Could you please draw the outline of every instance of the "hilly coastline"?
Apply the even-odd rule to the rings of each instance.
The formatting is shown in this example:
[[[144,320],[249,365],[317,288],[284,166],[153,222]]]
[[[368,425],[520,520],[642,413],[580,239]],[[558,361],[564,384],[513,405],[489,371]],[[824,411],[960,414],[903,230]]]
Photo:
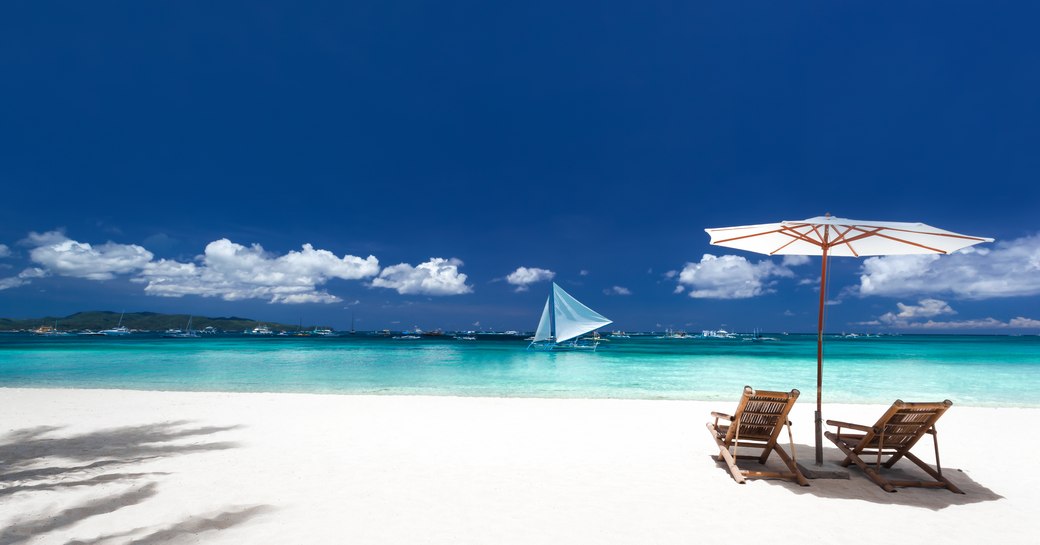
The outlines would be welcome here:
[[[109,311],[85,311],[62,317],[54,316],[20,319],[0,318],[0,331],[13,331],[34,329],[43,326],[56,326],[60,330],[99,330],[114,327],[119,323],[121,313]],[[123,313],[122,324],[131,330],[160,331],[185,328],[189,318],[188,314],[166,314],[151,312]],[[222,331],[241,331],[254,328],[261,324],[271,328],[292,331],[302,327],[297,324],[290,325],[271,322],[261,322],[251,318],[239,317],[214,317],[192,316],[192,326],[195,330],[210,327]],[[313,329],[315,325],[307,325],[303,329]]]

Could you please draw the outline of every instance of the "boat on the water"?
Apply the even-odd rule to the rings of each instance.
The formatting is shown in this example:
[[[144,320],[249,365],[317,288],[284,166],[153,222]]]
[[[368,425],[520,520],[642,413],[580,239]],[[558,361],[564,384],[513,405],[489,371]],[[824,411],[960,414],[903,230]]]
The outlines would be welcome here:
[[[177,329],[169,329],[161,336],[165,338],[198,338],[199,334],[191,327],[193,317],[189,316],[186,328],[184,331]]]
[[[776,341],[777,339],[773,337],[767,337],[762,335],[761,330],[756,328],[753,332],[751,336],[746,336],[742,337],[742,340],[752,342]]]
[[[266,326],[259,325],[251,330],[247,330],[243,331],[243,334],[248,335],[253,335],[262,336],[273,335],[272,330]]]
[[[588,339],[578,338],[613,322],[581,303],[557,285],[553,283],[533,339],[527,349],[552,350],[595,350],[599,343],[598,338]]]
[[[101,329],[100,333],[107,336],[124,336],[130,333],[129,329],[121,324],[125,313],[121,313],[119,321],[116,327],[108,329],[102,330]]]
[[[716,330],[703,330],[699,338],[718,339],[732,339],[737,337],[733,334],[724,329],[720,329]]]
[[[627,333],[623,331],[618,330],[610,333],[607,337],[614,339],[627,339],[631,337]]]
[[[31,331],[33,335],[50,337],[63,336],[68,336],[71,334],[66,331],[59,331],[56,320],[54,327],[43,325]]]

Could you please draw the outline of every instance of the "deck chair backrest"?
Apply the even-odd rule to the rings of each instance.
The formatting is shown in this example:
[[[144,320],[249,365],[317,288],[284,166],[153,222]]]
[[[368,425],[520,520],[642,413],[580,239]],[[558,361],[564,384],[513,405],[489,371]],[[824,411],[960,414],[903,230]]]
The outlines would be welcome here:
[[[800,393],[796,389],[789,392],[783,392],[755,390],[746,385],[744,391],[735,413],[733,425],[729,427],[726,438],[727,445],[739,435],[740,440],[749,439],[767,441],[775,440],[776,436],[780,433],[784,423],[788,422],[788,414]]]
[[[927,432],[952,404],[950,400],[937,403],[908,403],[898,399],[874,425],[874,431],[867,433],[867,441],[869,446],[876,446],[881,443],[883,436],[883,444],[885,448],[908,450]]]

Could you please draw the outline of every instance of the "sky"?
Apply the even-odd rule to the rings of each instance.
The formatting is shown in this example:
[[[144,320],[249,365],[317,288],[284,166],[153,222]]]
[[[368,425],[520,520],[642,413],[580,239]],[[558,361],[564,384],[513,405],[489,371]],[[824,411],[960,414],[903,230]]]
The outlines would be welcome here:
[[[414,2],[5,2],[0,18],[0,317],[32,317],[95,310],[170,312],[349,327],[352,315],[359,329],[534,329],[552,281],[626,330],[713,329],[807,332],[815,330],[820,260],[770,257],[710,245],[703,229],[832,215],[867,220],[912,221],[997,240],[965,253],[940,257],[834,258],[828,290],[827,328],[834,331],[1040,334],[1040,70],[1039,8],[1029,3],[939,2]]]

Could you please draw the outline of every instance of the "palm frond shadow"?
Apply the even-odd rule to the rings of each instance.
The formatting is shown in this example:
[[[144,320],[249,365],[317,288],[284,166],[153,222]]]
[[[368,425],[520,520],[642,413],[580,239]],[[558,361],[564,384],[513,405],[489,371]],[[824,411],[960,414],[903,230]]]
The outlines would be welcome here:
[[[180,443],[176,441],[232,430],[238,426],[217,426],[189,427],[189,421],[174,421],[154,424],[104,429],[82,434],[67,436],[55,435],[61,427],[45,426],[14,431],[6,435],[0,445],[0,466],[4,472],[0,477],[0,481],[9,480],[11,470],[19,471],[43,458],[54,457],[96,464],[112,460],[125,461],[231,448],[237,445],[230,442]]]
[[[181,540],[196,542],[200,533],[212,531],[222,531],[244,523],[260,515],[273,511],[275,509],[268,505],[255,505],[247,507],[195,516],[173,524],[153,529],[143,527],[125,532],[101,536],[88,540],[77,540],[69,541],[64,545],[100,545],[110,542],[126,543],[128,545],[146,545],[175,543]],[[132,538],[136,534],[144,534]]]
[[[14,545],[25,542],[42,534],[69,527],[85,519],[114,512],[119,509],[142,502],[156,495],[158,486],[154,483],[149,483],[143,486],[118,494],[91,500],[78,505],[55,512],[20,518],[10,525],[0,531],[0,545]]]
[[[0,437],[0,502],[16,495],[98,487],[102,495],[71,505],[67,502],[46,512],[37,512],[15,517],[0,532],[0,545],[16,545],[50,532],[70,527],[83,520],[112,513],[120,509],[146,501],[158,493],[158,483],[147,479],[167,473],[123,470],[147,461],[169,457],[228,449],[238,446],[236,442],[204,440],[207,436],[233,430],[239,426],[193,426],[191,421],[170,421],[147,425],[116,427],[77,434],[62,434],[59,426],[44,426],[15,430]],[[259,513],[259,505],[242,510],[222,513],[209,518],[194,518],[151,532],[162,540],[194,525],[201,529],[226,521],[233,526]],[[110,493],[114,484],[118,492]]]

